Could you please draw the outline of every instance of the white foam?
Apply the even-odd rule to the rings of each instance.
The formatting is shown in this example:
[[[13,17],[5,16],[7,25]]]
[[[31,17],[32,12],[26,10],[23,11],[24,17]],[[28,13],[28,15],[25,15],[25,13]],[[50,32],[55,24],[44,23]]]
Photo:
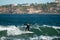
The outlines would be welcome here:
[[[52,26],[52,27],[56,29],[60,29],[60,27]]]
[[[6,37],[2,36],[0,39],[1,40],[6,40]]]
[[[48,25],[47,25],[43,25],[43,27],[53,27]]]
[[[45,40],[51,40],[55,38],[48,36],[44,36],[42,35],[41,34],[40,39]]]
[[[39,35],[38,37],[35,33],[32,38],[31,36],[29,39],[32,40],[38,40]]]
[[[55,29],[60,29],[60,27],[55,26],[43,25],[43,27],[51,27]]]
[[[7,28],[3,26],[0,26],[0,31],[5,30],[7,30]]]
[[[37,36],[29,39],[32,40],[52,40],[56,38],[60,38],[60,37],[55,36],[51,37],[52,36],[48,36],[40,35],[42,36]]]
[[[7,30],[7,35],[9,36],[10,35],[14,35],[12,36],[17,35],[19,35],[27,33],[32,33],[34,32],[27,31],[23,31],[18,28],[18,27],[13,26],[3,27],[5,26],[0,26],[0,31],[5,30]]]

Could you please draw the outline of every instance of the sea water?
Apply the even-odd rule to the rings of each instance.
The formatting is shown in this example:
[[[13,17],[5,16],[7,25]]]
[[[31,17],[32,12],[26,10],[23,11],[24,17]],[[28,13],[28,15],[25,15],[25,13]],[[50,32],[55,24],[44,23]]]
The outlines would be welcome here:
[[[0,14],[0,31],[2,31],[2,30],[7,30],[7,36],[4,36],[4,35],[0,37],[1,40],[59,40],[60,39],[60,14]],[[45,29],[48,28],[49,29],[52,29],[48,31],[53,31],[53,30],[56,30],[54,31],[54,34],[51,35],[49,35],[49,33],[45,33],[44,30],[42,30],[42,28],[44,29],[45,28]],[[26,25],[23,24],[29,23],[31,25],[31,31],[24,31],[24,29],[25,29]],[[43,33],[42,34],[38,33],[38,30]],[[37,33],[35,34],[35,31],[37,31]],[[56,34],[55,34],[55,31],[56,31]],[[45,30],[46,32],[47,30]],[[31,33],[31,35],[29,35]],[[41,28],[41,27],[43,27]],[[53,27],[51,28],[51,27]],[[34,30],[36,30],[34,31]],[[53,33],[51,32],[51,33]],[[29,33],[27,34],[27,33]],[[31,35],[33,35],[31,36]],[[52,28],[53,28],[53,29]],[[24,35],[23,35],[24,34]],[[55,35],[54,34],[55,34]],[[57,34],[57,35],[56,35]]]
[[[27,23],[33,24],[37,24],[36,23],[40,25],[44,25],[43,24],[47,25],[60,26],[60,15],[58,14],[0,14],[0,25],[19,25]]]

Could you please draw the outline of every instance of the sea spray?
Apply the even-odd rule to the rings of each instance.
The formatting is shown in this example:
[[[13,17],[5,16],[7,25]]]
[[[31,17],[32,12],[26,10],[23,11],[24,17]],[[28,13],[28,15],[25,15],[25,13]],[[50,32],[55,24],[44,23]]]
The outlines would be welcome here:
[[[26,27],[22,25],[22,26],[18,26],[17,27],[15,25],[11,25],[11,26],[0,26],[0,31],[2,31],[2,30],[7,30],[7,34],[8,36],[12,35],[12,36],[15,36],[16,35],[17,36],[17,35],[27,34],[27,33],[36,33],[32,31],[32,32],[31,31],[23,31],[19,27]],[[42,39],[43,40],[43,39],[46,39],[47,40],[48,39],[48,40],[52,40],[56,38],[57,39],[60,38],[60,36],[58,36],[53,34],[53,36],[49,36],[49,35],[41,35],[39,34],[40,36],[36,36],[36,37],[29,37],[30,40],[37,39],[38,40],[38,39]],[[39,28],[44,28],[45,29],[45,28],[51,29],[53,31],[51,28],[55,29],[55,27],[58,29],[59,29],[58,27],[55,26],[51,26],[51,28],[50,27],[48,27],[49,25],[48,26],[46,25],[46,26],[40,26],[38,27],[39,26],[33,25],[33,27],[31,25],[32,29],[37,29],[37,30],[43,31],[44,34],[44,31],[42,29],[39,29]],[[20,40],[19,38],[16,37],[14,38],[14,37],[12,37],[13,40],[17,39],[16,40]],[[29,34],[29,36],[31,35]],[[8,39],[9,37],[7,38]],[[25,39],[23,38],[25,40]],[[30,30],[31,30],[31,29]],[[38,31],[37,31],[38,32]],[[20,36],[19,36],[20,37]],[[21,39],[22,40],[22,39]]]
[[[18,35],[24,34],[27,33],[32,33],[34,32],[27,31],[23,31],[19,29],[19,28],[15,26],[10,26],[6,27],[2,26],[4,27],[0,26],[0,31],[5,30],[7,30],[7,34],[8,36],[13,35],[13,36]]]

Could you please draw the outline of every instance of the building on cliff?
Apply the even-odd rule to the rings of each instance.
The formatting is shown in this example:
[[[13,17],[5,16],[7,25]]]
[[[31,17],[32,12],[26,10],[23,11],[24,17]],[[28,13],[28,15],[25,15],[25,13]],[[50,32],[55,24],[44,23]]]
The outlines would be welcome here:
[[[60,3],[60,0],[55,0],[56,3]]]

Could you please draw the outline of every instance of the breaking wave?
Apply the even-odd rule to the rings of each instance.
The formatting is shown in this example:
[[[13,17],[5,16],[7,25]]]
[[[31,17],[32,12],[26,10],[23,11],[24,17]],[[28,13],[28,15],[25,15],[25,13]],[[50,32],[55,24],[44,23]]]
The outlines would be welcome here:
[[[60,40],[57,38],[60,38],[60,37],[55,36],[51,37],[52,36],[48,36],[40,35],[42,36],[31,37],[27,39],[23,38],[19,39],[21,38],[8,38],[3,36],[3,38],[2,36],[0,40],[8,40],[6,39],[13,40],[55,40],[53,39],[58,40]]]
[[[4,27],[6,26],[0,26],[0,31],[7,30],[7,35],[9,36],[10,35],[14,35],[12,36],[16,35],[20,35],[26,33],[32,33],[34,32],[27,31],[23,31],[18,28],[19,27],[14,26],[10,26]]]
[[[11,25],[11,26],[2,26],[0,25],[0,31],[4,31],[4,30],[7,30],[7,36],[13,35],[12,36],[15,36],[15,35],[22,35],[22,34],[26,34],[26,33],[34,33],[33,31],[23,31],[23,30],[21,30],[20,28],[27,27],[25,25],[18,26],[17,27],[15,25]],[[29,37],[28,40],[52,40],[56,38],[60,38],[60,36],[49,36],[47,35],[46,37],[45,35],[36,36],[36,37]],[[43,31],[39,29],[39,27],[51,27],[54,28],[58,32],[56,29],[60,29],[60,27],[56,27],[56,26],[42,25],[42,26],[35,24],[34,25],[31,25],[31,28],[38,29],[38,30]],[[7,38],[5,37],[4,36],[0,37],[1,40],[3,40]],[[20,40],[19,38],[13,38],[13,40]],[[8,39],[8,38],[7,39]],[[24,39],[24,38],[23,39]]]

